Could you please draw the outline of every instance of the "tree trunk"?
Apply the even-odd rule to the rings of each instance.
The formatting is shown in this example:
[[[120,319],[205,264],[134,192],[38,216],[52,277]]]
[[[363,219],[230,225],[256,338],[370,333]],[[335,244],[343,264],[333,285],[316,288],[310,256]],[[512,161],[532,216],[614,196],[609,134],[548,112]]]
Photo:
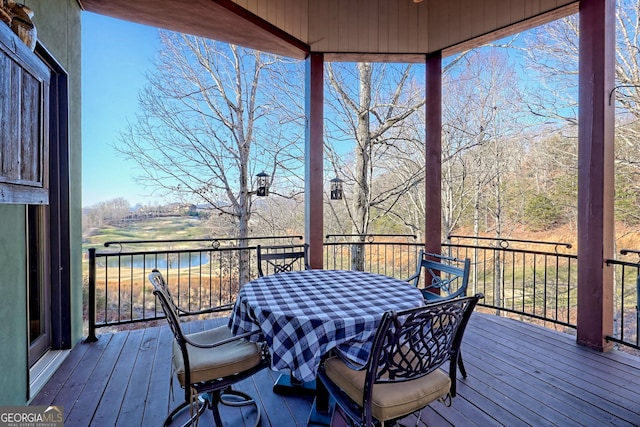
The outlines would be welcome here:
[[[238,216],[238,236],[241,249],[248,247],[249,227],[249,221],[251,216],[251,212],[249,204],[249,187],[247,165],[248,150],[244,150],[241,154],[242,158],[240,170],[240,187],[237,210]],[[239,271],[240,285],[247,283],[250,279],[250,252],[247,250],[239,250]]]
[[[356,139],[356,162],[355,179],[357,184],[353,201],[354,222],[352,230],[354,234],[358,234],[357,241],[363,241],[365,235],[368,231],[370,196],[371,139],[370,132],[370,120],[372,67],[370,63],[358,63],[360,92],[359,97],[359,108],[357,120]],[[363,245],[355,243],[352,246],[351,269],[360,271],[364,271],[364,256]]]

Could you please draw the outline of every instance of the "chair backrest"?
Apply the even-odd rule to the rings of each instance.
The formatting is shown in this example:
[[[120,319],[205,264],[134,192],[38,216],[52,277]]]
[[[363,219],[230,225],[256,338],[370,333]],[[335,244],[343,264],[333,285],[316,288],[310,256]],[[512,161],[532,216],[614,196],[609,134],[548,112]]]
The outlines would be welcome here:
[[[460,259],[429,253],[420,250],[416,273],[413,280],[414,286],[419,287],[421,274],[424,274],[424,288],[421,288],[426,300],[437,300],[454,298],[466,295],[470,272],[470,258]]]
[[[267,246],[257,245],[257,264],[259,277],[264,277],[265,275],[296,270],[310,269],[308,258],[308,244],[302,244],[298,245],[283,245]]]
[[[457,365],[463,334],[469,319],[479,299],[483,298],[482,293],[471,297],[465,297],[429,304],[416,308],[398,312],[386,312],[376,332],[372,349],[367,364],[363,399],[365,403],[363,407],[365,419],[371,419],[371,402],[373,387],[377,383],[404,382],[424,376],[441,367],[445,362],[449,361],[449,374],[451,381],[450,395],[455,398],[456,390],[455,386]]]
[[[165,280],[159,270],[155,269],[147,276],[154,288],[153,293],[160,303],[175,339],[180,348],[184,362],[185,372],[185,384],[190,384],[190,366],[186,340],[180,325],[179,314],[179,309],[172,298]]]
[[[162,290],[167,301],[169,307],[176,315],[179,318],[181,311],[174,299],[169,289],[168,284],[159,270],[154,268],[148,278],[154,287],[154,295],[156,290]]]

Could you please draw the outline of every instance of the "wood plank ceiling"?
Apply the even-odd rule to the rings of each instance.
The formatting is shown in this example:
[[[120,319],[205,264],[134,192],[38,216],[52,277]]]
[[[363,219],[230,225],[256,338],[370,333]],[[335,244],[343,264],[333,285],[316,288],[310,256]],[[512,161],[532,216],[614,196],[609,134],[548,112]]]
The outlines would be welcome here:
[[[294,58],[303,59],[311,52],[323,52],[328,61],[385,61],[422,62],[426,53],[443,50],[445,56],[577,12],[578,0],[425,0],[416,4],[413,0],[138,0],[78,0],[84,10],[152,26],[205,37]]]

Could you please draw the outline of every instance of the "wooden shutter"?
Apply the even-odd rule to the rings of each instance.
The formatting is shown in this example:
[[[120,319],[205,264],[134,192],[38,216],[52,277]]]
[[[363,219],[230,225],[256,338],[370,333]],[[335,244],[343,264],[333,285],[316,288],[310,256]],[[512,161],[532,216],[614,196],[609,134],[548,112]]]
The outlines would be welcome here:
[[[49,133],[48,125],[49,113],[49,87],[50,71],[46,66],[4,23],[0,22],[0,203],[41,204],[48,204],[49,198],[48,184],[49,175],[48,171]]]

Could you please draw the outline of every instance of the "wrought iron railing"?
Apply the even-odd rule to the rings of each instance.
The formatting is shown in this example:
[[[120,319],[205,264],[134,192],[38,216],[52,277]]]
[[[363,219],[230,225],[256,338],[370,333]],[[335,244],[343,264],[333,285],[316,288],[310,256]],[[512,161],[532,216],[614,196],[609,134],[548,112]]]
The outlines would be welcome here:
[[[110,326],[125,327],[130,324],[163,318],[146,278],[154,267],[163,272],[179,304],[192,311],[232,302],[241,284],[257,277],[255,244],[301,244],[302,236],[251,237],[242,243],[236,238],[107,242],[104,250],[89,249],[88,312],[88,340],[95,339],[95,329]],[[468,294],[482,292],[485,296],[481,306],[498,314],[512,316],[550,326],[573,329],[577,322],[577,257],[569,243],[462,236],[449,236],[442,246],[442,254],[457,258],[471,258],[471,269]],[[414,235],[369,234],[365,235],[333,235],[327,235],[324,245],[324,269],[357,269],[405,279],[415,272],[418,253],[423,246]],[[615,308],[614,317],[615,331],[609,340],[638,349],[640,274],[640,264],[634,259],[608,260],[615,269]],[[640,255],[640,251],[625,250],[621,252],[622,258]],[[239,277],[242,269],[245,276]]]
[[[469,286],[471,294],[481,291],[485,296],[481,306],[495,309],[497,313],[509,313],[572,328],[576,326],[577,302],[577,255],[563,252],[573,247],[570,243],[467,236],[449,236],[442,246],[444,252],[451,256],[471,259],[471,268]]]
[[[163,274],[178,305],[190,311],[195,312],[211,307],[224,305],[234,301],[241,284],[256,277],[255,254],[256,242],[267,244],[300,243],[303,236],[264,236],[247,239],[229,238],[205,239],[131,240],[105,242],[103,250],[89,249],[87,321],[88,325],[87,342],[96,340],[95,332],[97,328],[116,326],[120,328],[130,324],[152,321],[165,317],[156,303],[152,288],[146,278],[153,269],[159,269]],[[240,276],[240,264],[245,266],[242,270],[245,277]]]
[[[613,266],[614,270],[614,328],[613,335],[606,337],[610,341],[628,346],[640,351],[640,339],[639,335],[640,325],[640,250],[621,249],[620,252],[621,258],[628,258],[626,259],[608,260],[607,264]]]
[[[325,236],[324,251],[324,268],[331,269],[367,271],[401,279],[407,278],[415,272],[418,253],[423,244],[419,243],[416,235],[374,234],[359,235],[355,234],[330,234]]]

